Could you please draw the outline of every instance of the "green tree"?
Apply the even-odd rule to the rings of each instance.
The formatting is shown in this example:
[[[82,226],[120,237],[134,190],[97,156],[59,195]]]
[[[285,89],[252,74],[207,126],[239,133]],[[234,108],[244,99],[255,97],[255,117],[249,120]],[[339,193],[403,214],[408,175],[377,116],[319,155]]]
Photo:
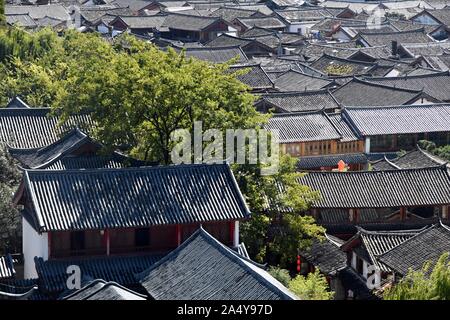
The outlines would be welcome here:
[[[295,294],[302,300],[329,300],[333,298],[334,292],[330,291],[327,281],[324,275],[323,276],[317,268],[314,273],[309,273],[306,277],[301,275],[296,276],[289,284],[289,289]]]
[[[0,27],[6,25],[5,8],[5,0],[0,0]]]
[[[300,248],[305,248],[311,245],[313,238],[322,238],[325,230],[316,224],[313,217],[302,214],[315,201],[319,199],[319,193],[312,190],[308,187],[300,184],[298,180],[303,174],[296,172],[296,159],[284,154],[280,160],[279,169],[276,174],[269,176],[260,175],[257,167],[248,168],[248,165],[244,171],[235,170],[238,182],[249,203],[253,216],[249,221],[242,223],[241,234],[251,256],[258,261],[265,261],[272,265],[279,265],[287,268],[295,259]]]
[[[0,254],[8,252],[20,252],[21,246],[21,231],[20,224],[21,222],[19,213],[12,203],[12,196],[19,184],[21,177],[21,173],[17,168],[16,163],[6,150],[3,147],[0,151]]]
[[[257,113],[253,106],[254,98],[248,91],[248,87],[237,80],[236,75],[228,72],[229,64],[212,65],[195,59],[187,58],[183,52],[179,53],[171,49],[166,52],[161,51],[152,45],[135,40],[129,36],[124,36],[118,40],[113,48],[99,38],[105,44],[94,46],[80,36],[72,36],[70,54],[78,58],[69,60],[69,67],[56,103],[65,116],[75,112],[86,111],[90,113],[97,124],[96,135],[107,145],[131,145],[131,154],[142,159],[170,163],[170,153],[174,144],[170,136],[175,130],[181,128],[192,129],[195,121],[202,121],[203,130],[210,128],[224,129],[233,128],[256,128],[264,122],[266,117]]]
[[[288,270],[276,267],[270,267],[268,271],[272,276],[285,286],[288,287],[290,282],[291,282],[291,277]]]
[[[399,283],[386,290],[383,296],[384,300],[450,300],[450,268],[449,253],[447,252],[440,257],[434,266],[431,262],[426,262],[421,270],[416,271],[410,270],[406,276],[398,282]]]
[[[255,97],[249,93],[249,88],[237,79],[238,73],[230,72],[230,63],[213,64],[186,57],[185,53],[168,49],[165,53],[152,45],[125,34],[115,39],[112,45],[96,34],[84,34],[71,30],[58,38],[52,30],[45,29],[36,33],[28,33],[15,27],[0,32],[0,101],[2,105],[15,96],[20,96],[32,106],[52,107],[54,113],[59,113],[62,123],[73,113],[88,112],[96,124],[91,130],[92,135],[111,149],[119,148],[142,160],[170,163],[170,153],[174,144],[170,137],[177,128],[192,129],[195,121],[202,121],[203,130],[214,128],[222,130],[231,129],[261,128],[269,116],[257,113],[253,105]],[[243,238],[250,246],[253,257],[286,266],[296,255],[298,248],[308,244],[311,238],[322,235],[323,229],[315,225],[312,217],[300,215],[319,195],[308,188],[299,184],[294,159],[283,157],[279,173],[273,176],[261,176],[261,165],[234,165],[233,169],[253,214],[253,219],[243,225]],[[284,186],[281,193],[279,186]]]

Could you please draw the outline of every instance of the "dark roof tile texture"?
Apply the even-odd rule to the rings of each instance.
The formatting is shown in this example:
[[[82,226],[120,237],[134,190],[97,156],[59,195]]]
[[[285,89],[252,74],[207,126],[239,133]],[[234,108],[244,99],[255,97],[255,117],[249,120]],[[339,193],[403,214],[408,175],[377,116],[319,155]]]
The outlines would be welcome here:
[[[369,162],[366,155],[362,153],[353,153],[351,154],[336,154],[330,155],[308,156],[303,156],[298,158],[297,168],[300,170],[305,170],[318,169],[322,167],[337,167],[339,161],[343,161],[347,164],[365,164]]]
[[[34,148],[46,146],[57,141],[63,133],[68,131],[76,126],[84,127],[85,126],[93,126],[91,118],[87,115],[80,115],[72,116],[63,127],[58,126],[58,118],[51,116],[49,108],[5,108],[0,110],[0,142],[7,143],[12,147],[21,148]]]
[[[410,206],[428,206],[450,204],[450,178],[445,166],[418,169],[383,171],[343,172],[310,172],[298,179],[301,183],[321,192],[321,199],[312,205],[316,208],[380,208]]]
[[[326,114],[322,112],[315,112],[311,113],[295,113],[277,114],[270,118],[268,124],[264,127],[269,130],[278,130],[280,143],[289,143],[313,141],[336,140],[340,140],[342,136],[341,134],[332,123]]]
[[[448,226],[438,224],[425,230],[380,256],[379,260],[387,265],[392,269],[402,275],[406,275],[410,268],[417,271],[421,269],[426,261],[430,261],[435,264],[439,258],[443,253],[450,252],[450,230]]]
[[[295,112],[316,111],[324,109],[332,110],[341,108],[328,90],[318,90],[316,91],[311,91],[280,93],[269,93],[261,96],[261,100],[271,106],[276,107],[278,112]]]
[[[72,170],[57,171],[49,170],[29,170],[25,172],[26,187],[32,198],[39,231],[103,229],[112,228],[191,223],[241,219],[249,216],[248,210],[229,166],[224,163],[214,165],[183,165],[114,169]]]
[[[113,281],[125,286],[133,287],[139,285],[135,275],[142,272],[162,258],[162,255],[135,255],[133,256],[121,256],[99,257],[92,257],[88,259],[79,259],[49,260],[45,261],[40,257],[35,258],[36,271],[39,277],[39,289],[48,292],[64,292],[67,288],[66,282],[69,276],[67,273],[67,267],[71,265],[79,266],[83,277],[88,277],[96,279],[103,279],[106,281]]]
[[[450,105],[446,104],[435,104],[433,105],[411,105],[397,106],[375,107],[357,107],[345,108],[343,112],[345,117],[357,131],[362,136],[388,135],[397,134],[408,134],[432,132],[450,132]]]
[[[344,106],[387,106],[408,104],[416,100],[422,92],[418,90],[403,89],[382,85],[378,83],[372,83],[355,79],[344,85],[333,92],[333,96]]]
[[[160,300],[288,300],[297,299],[285,287],[253,262],[241,256],[223,245],[201,228],[180,246],[140,275],[141,283],[153,299]]]

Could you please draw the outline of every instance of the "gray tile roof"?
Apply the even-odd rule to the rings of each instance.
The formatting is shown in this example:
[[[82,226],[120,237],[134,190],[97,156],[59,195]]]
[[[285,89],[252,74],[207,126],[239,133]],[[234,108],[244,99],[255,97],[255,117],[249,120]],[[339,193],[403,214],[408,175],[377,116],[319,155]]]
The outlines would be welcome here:
[[[226,21],[230,23],[237,18],[241,17],[241,18],[254,16],[255,15],[260,15],[262,14],[255,10],[249,10],[240,8],[226,7],[222,7],[210,13],[210,16],[215,17],[220,17],[224,19]]]
[[[237,18],[236,21],[238,21],[248,28],[257,27],[272,29],[277,29],[286,28],[286,24],[276,17],[251,17],[249,18]]]
[[[301,256],[305,258],[308,262],[312,264],[316,267],[323,273],[327,275],[333,275],[347,267],[347,258],[346,253],[341,250],[336,244],[326,238],[322,241],[314,240],[312,245],[310,248],[300,251]]]
[[[359,139],[356,134],[349,125],[343,118],[341,113],[332,113],[328,114],[328,116],[331,121],[336,128],[341,133],[342,137],[341,141],[346,142],[354,141],[359,140]]]
[[[36,28],[38,25],[34,19],[32,18],[27,13],[25,14],[12,14],[6,15],[6,21],[9,25],[13,25],[20,26],[26,28]]]
[[[5,12],[6,16],[11,15],[23,14],[27,14],[33,19],[41,19],[47,17],[54,18],[59,20],[66,21],[70,19],[70,16],[66,8],[60,4],[51,4],[47,5],[27,5],[15,6],[7,5],[5,8]]]
[[[388,266],[396,272],[402,275],[406,275],[409,269],[416,270],[416,271],[421,269],[426,261],[430,261],[435,264],[439,258],[443,253],[450,252],[450,231],[449,227],[441,224],[438,224],[421,232],[406,241],[383,254],[379,258],[380,261]]]
[[[62,138],[54,143],[48,146],[40,148],[26,149],[9,148],[9,153],[15,158],[19,161],[24,168],[31,168],[36,169],[44,165],[53,160],[62,154],[81,143],[88,137],[83,133],[77,129],[73,129]]]
[[[87,21],[87,22],[92,24],[98,21],[103,17],[107,15],[111,15],[116,16],[120,15],[123,16],[132,16],[133,12],[130,8],[126,7],[125,8],[121,7],[118,8],[114,6],[95,6],[91,7],[81,7],[80,12],[81,17]]]
[[[327,89],[322,90],[296,92],[269,93],[261,95],[260,100],[257,104],[263,103],[269,107],[275,107],[277,112],[283,113],[286,112],[303,112],[307,111],[330,110],[340,109],[339,105]]]
[[[381,33],[372,32],[368,33],[360,32],[358,36],[366,43],[370,46],[375,46],[390,45],[393,40],[397,40],[398,44],[411,43],[423,43],[434,42],[427,34],[423,27],[415,30],[400,31],[386,32],[379,32]]]
[[[11,147],[20,148],[34,148],[46,146],[57,141],[60,136],[74,127],[78,126],[82,128],[87,127],[93,127],[92,119],[87,115],[76,115],[69,118],[68,122],[61,127],[58,126],[58,117],[50,116],[50,108],[0,108],[0,143],[8,143]]]
[[[375,107],[355,107],[345,108],[343,112],[345,118],[357,132],[361,136],[390,135],[395,134],[408,134],[432,132],[450,132],[450,105],[446,104],[435,104],[433,105],[411,105],[397,106]]]
[[[139,275],[142,284],[152,298],[159,300],[292,300],[297,298],[268,273],[252,261],[245,258],[223,245],[203,229],[199,229],[179,247]]]
[[[333,95],[339,103],[340,103],[344,106],[385,106],[400,105],[412,103],[418,99],[422,95],[422,91],[418,90],[404,89],[389,86],[378,83],[372,83],[368,81],[365,81],[355,78],[349,82],[333,91]]]
[[[375,170],[381,170],[404,169],[408,169],[430,167],[439,166],[445,163],[445,161],[439,162],[424,151],[419,148],[416,150],[410,151],[394,159],[390,159],[386,158],[376,161],[372,163],[372,168]]]
[[[379,256],[418,234],[422,229],[391,231],[369,231],[359,227],[357,235],[353,237],[361,239],[360,249],[366,252],[369,259],[367,262],[372,263],[380,270],[387,272],[391,271],[390,268],[378,260]],[[353,240],[349,240],[350,243]]]
[[[20,163],[21,167],[28,169],[49,169],[53,170],[72,169],[78,169],[101,168],[105,167],[118,168],[128,166],[141,166],[145,163],[127,157],[114,151],[111,155],[98,156],[94,154],[90,155],[85,155],[73,156],[77,151],[86,147],[91,150],[98,150],[102,148],[101,144],[95,142],[84,133],[77,128],[75,128],[53,144],[40,148],[24,149],[8,148],[9,153]]]
[[[2,280],[14,277],[16,273],[14,266],[13,259],[11,255],[7,255],[5,256],[0,256],[0,280]]]
[[[318,169],[324,167],[337,167],[338,163],[342,160],[347,164],[365,164],[369,162],[365,154],[361,153],[353,153],[351,154],[337,154],[329,155],[309,156],[305,156],[299,157],[297,164],[297,168],[300,170],[305,170]]]
[[[39,279],[39,286],[40,290],[50,293],[61,293],[67,289],[66,283],[68,278],[67,267],[71,265],[79,266],[83,277],[97,279],[103,279],[107,281],[112,281],[128,287],[138,287],[139,283],[135,275],[142,272],[147,269],[163,257],[160,255],[147,255],[116,256],[102,257],[91,257],[88,259],[78,258],[80,259],[60,259],[44,261],[41,257],[35,257],[35,264]]]
[[[152,2],[141,0],[115,0],[111,3],[118,6],[119,7],[128,7],[135,12],[136,12],[143,9],[148,6]]]
[[[232,36],[224,33],[207,43],[205,45],[209,47],[221,47],[234,46],[238,46],[243,47],[254,42],[254,40]]]
[[[325,17],[331,17],[331,15],[326,9],[320,8],[309,8],[305,9],[301,8],[292,8],[284,10],[275,10],[276,14],[278,15],[287,22],[290,23],[312,21],[321,21]]]
[[[8,103],[5,108],[30,108],[20,97],[16,97],[12,99],[8,102]]]
[[[213,24],[222,21],[222,19],[218,17],[207,17],[192,15],[188,15],[177,13],[171,13],[167,15],[167,16],[163,24],[164,27],[171,29],[191,31],[201,31]]]
[[[270,79],[269,77],[259,64],[254,65],[250,64],[248,65],[239,65],[230,67],[230,71],[235,72],[239,70],[250,70],[246,74],[240,75],[236,78],[238,79],[245,84],[246,84],[254,90],[272,89],[274,87],[274,83]]]
[[[24,181],[27,190],[32,196],[37,230],[41,232],[65,230],[78,230],[149,226],[154,225],[177,224],[241,219],[249,217],[249,212],[229,166],[225,164],[215,165],[182,165],[113,169],[73,170],[56,171],[52,170],[26,170]]]
[[[450,8],[442,8],[444,9],[434,10],[424,10],[442,24],[448,26],[450,26]]]
[[[319,90],[325,88],[333,84],[332,80],[324,78],[312,76],[298,71],[290,70],[278,76],[275,80],[275,86],[279,91],[284,92],[294,91]]]
[[[355,223],[350,221],[349,213],[349,209],[321,209],[317,218],[317,222],[322,225],[328,228],[332,225],[336,226],[349,224],[353,224]],[[359,210],[358,223],[362,223],[379,222],[385,220],[386,212],[387,210],[389,213],[393,212],[389,209],[382,209],[364,208]]]
[[[279,143],[292,143],[313,141],[336,140],[340,140],[343,136],[332,123],[327,115],[322,112],[313,112],[309,113],[297,113],[275,114],[264,127],[268,130],[279,130]]]
[[[311,27],[311,30],[318,31],[330,32],[332,29],[337,27],[338,26],[361,26],[359,27],[367,26],[367,22],[368,21],[364,20],[344,19],[328,17],[317,23]]]
[[[372,63],[363,62],[335,57],[327,54],[323,54],[320,58],[310,64],[310,66],[319,71],[325,74],[332,76],[342,76],[361,75],[371,73],[376,67],[376,65]],[[334,69],[336,67],[341,67],[341,66],[346,68],[341,72]]]
[[[101,279],[92,281],[80,289],[73,293],[69,295],[64,297],[63,300],[105,300],[109,301],[118,300],[147,300],[145,296],[129,289],[117,283],[113,282],[107,282]]]
[[[0,282],[0,300],[48,300],[47,295],[40,292],[37,285],[38,279],[8,279]]]
[[[410,206],[430,206],[446,204],[450,204],[450,178],[445,166],[428,168],[382,171],[338,172],[310,172],[298,180],[301,183],[321,192],[321,199],[312,205],[316,208],[380,208]]]
[[[435,98],[441,101],[450,102],[450,74],[447,70],[447,72],[416,76],[394,77],[372,78],[368,78],[365,80],[372,82],[379,82],[386,85],[394,86],[400,88],[410,89],[415,90],[422,90],[426,93]]]
[[[404,44],[400,47],[405,50],[411,57],[428,56],[437,56],[442,55],[450,49],[450,42],[440,42],[436,43],[428,43],[408,44]]]
[[[255,26],[245,31],[241,36],[247,38],[249,38],[261,36],[274,34],[274,30],[258,27]]]
[[[161,29],[165,21],[166,17],[161,15],[149,16],[124,16],[120,15],[110,23],[112,24],[119,19],[123,21],[130,29]]]
[[[185,48],[185,53],[187,57],[191,57],[199,59],[205,61],[213,63],[222,63],[230,61],[231,59],[238,58],[237,63],[243,63],[249,60],[248,58],[239,46],[230,46],[228,47],[199,47],[197,48],[193,47],[189,48]],[[174,48],[177,50],[182,50],[179,48]]]
[[[352,41],[352,42],[321,44],[311,43],[300,50],[300,53],[309,59],[313,61],[321,57],[323,53],[333,56],[347,59],[360,52],[364,53],[375,58],[388,57],[391,55],[391,51],[387,46],[369,47],[365,48],[357,47],[356,42]]]

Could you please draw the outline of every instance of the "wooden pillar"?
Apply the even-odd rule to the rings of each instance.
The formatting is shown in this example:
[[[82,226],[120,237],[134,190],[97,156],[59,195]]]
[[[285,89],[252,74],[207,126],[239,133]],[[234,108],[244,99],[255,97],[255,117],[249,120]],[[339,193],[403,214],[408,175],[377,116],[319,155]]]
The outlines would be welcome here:
[[[449,207],[448,205],[444,205],[443,207],[442,205],[442,213],[441,215],[442,219],[448,219],[449,215]]]
[[[177,224],[176,227],[176,236],[177,246],[180,246],[181,242],[181,225]]]
[[[349,209],[349,221],[351,222],[355,222],[354,219],[354,209]]]
[[[238,245],[235,245],[234,240],[234,233],[235,225],[234,221],[230,221],[232,222],[229,222],[229,237],[230,241],[228,241],[233,243],[231,244],[235,247]]]
[[[401,207],[400,210],[400,218],[402,221],[406,219],[406,209],[405,207]]]
[[[233,243],[233,244],[236,248],[239,244],[239,221],[234,221],[234,227],[233,232],[234,230]]]
[[[105,229],[104,231],[103,238],[104,236],[104,241],[106,249],[106,255],[109,256],[110,254],[110,233],[108,229]]]
[[[365,153],[370,153],[371,145],[371,141],[370,137],[366,137],[365,140]]]

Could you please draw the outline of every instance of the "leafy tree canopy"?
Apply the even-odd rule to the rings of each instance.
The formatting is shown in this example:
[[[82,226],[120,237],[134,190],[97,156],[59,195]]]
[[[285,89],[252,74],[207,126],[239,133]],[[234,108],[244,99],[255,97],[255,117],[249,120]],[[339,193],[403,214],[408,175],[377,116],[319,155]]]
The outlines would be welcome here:
[[[71,30],[59,37],[48,28],[31,34],[16,28],[4,28],[0,33],[0,104],[5,105],[12,97],[21,96],[31,107],[51,107],[64,122],[71,114],[85,112],[90,114],[95,123],[90,134],[111,149],[119,147],[133,156],[144,160],[170,164],[170,152],[174,144],[170,138],[175,129],[192,129],[195,121],[202,121],[203,131],[213,127],[220,130],[231,129],[261,128],[269,116],[258,113],[253,106],[255,97],[249,93],[249,88],[237,79],[238,73],[230,71],[229,67],[233,62],[212,65],[206,62],[186,57],[185,53],[172,50],[162,51],[152,45],[125,34],[118,37],[111,43],[95,34],[84,34]],[[285,265],[296,257],[298,246],[306,245],[310,238],[322,235],[323,229],[315,225],[313,217],[301,215],[319,195],[298,183],[294,159],[283,157],[279,172],[272,176],[261,176],[261,165],[234,165],[233,169],[242,190],[248,202],[254,217],[242,227],[243,239],[258,260],[268,260]]]
[[[449,253],[447,252],[441,256],[434,266],[431,262],[426,263],[422,269],[418,271],[410,270],[408,274],[397,284],[386,290],[383,296],[385,300],[450,300],[450,268]]]
[[[317,268],[314,273],[309,273],[306,277],[301,275],[296,276],[289,284],[289,289],[294,293],[302,300],[331,300],[334,296],[334,292],[330,291],[327,281],[324,275],[320,273],[320,272]]]

